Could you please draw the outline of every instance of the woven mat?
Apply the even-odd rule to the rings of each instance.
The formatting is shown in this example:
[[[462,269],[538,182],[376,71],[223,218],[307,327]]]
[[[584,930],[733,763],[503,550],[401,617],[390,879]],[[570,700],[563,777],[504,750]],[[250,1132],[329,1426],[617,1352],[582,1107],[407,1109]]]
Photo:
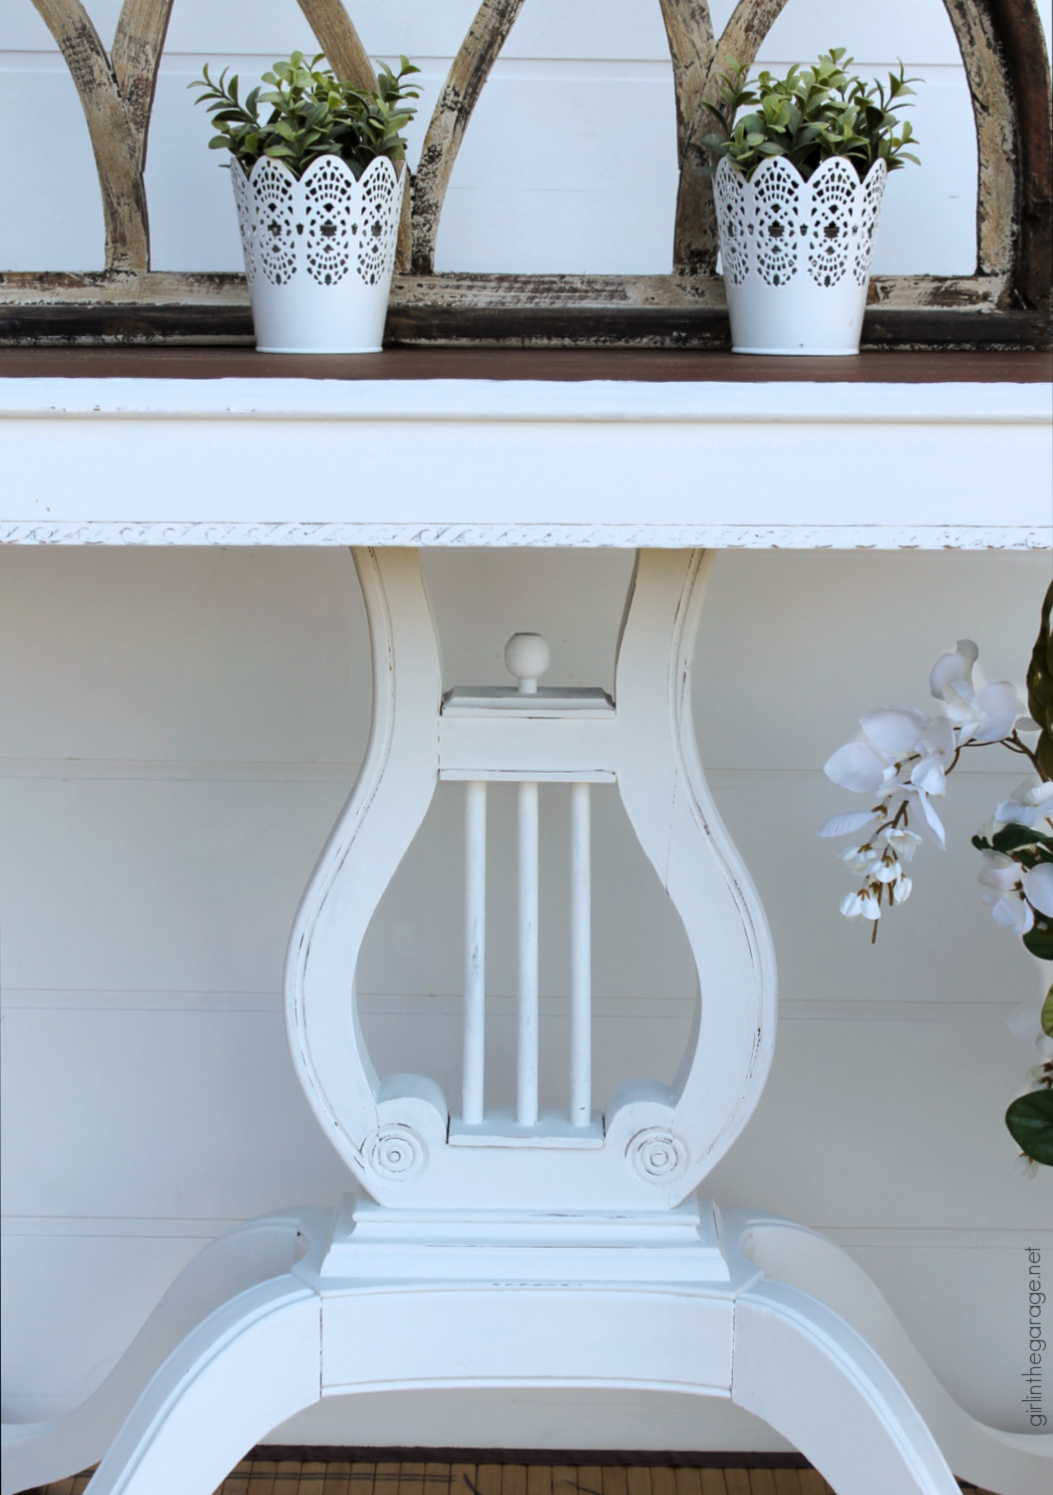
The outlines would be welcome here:
[[[682,1467],[635,1465],[576,1466],[504,1464],[378,1463],[253,1457],[240,1462],[215,1495],[835,1495],[830,1485],[814,1470],[790,1468]],[[91,1471],[47,1485],[27,1495],[84,1495]],[[961,1484],[963,1495],[995,1495],[972,1485]]]

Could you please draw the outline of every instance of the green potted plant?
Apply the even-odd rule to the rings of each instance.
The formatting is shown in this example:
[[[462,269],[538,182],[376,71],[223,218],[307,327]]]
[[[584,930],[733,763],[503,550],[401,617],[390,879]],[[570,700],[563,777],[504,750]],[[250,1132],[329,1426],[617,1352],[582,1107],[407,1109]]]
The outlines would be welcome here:
[[[238,76],[211,78],[207,67],[191,87],[197,88],[217,130],[209,146],[230,152],[230,169],[242,238],[258,351],[363,352],[381,348],[405,180],[402,130],[416,111],[406,102],[420,95],[403,81],[419,70],[402,57],[398,74],[381,62],[376,91],[365,91],[340,81],[323,63],[323,53],[309,60],[294,51],[288,61],[277,61],[241,102]]]
[[[910,123],[897,116],[912,90],[902,71],[889,75],[888,87],[847,74],[853,60],[835,47],[810,68],[792,67],[784,79],[763,71],[754,85],[746,83],[747,68],[734,62],[720,78],[721,104],[705,104],[721,127],[702,141],[720,159],[712,170],[725,285],[736,353],[849,355],[858,352],[876,225],[888,173],[918,159],[908,148],[914,143]]]

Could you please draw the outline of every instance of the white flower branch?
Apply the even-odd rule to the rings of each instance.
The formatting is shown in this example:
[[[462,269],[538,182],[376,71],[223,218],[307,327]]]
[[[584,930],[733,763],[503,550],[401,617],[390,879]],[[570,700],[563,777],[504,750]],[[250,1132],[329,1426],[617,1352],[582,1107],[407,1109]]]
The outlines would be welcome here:
[[[832,838],[866,831],[865,839],[840,855],[852,872],[863,874],[861,886],[841,899],[842,915],[871,919],[874,942],[883,904],[890,909],[908,900],[914,883],[903,871],[923,839],[909,827],[912,809],[926,833],[943,848],[946,833],[932,800],[945,795],[947,780],[965,749],[999,744],[1027,758],[1037,770],[1036,756],[1018,734],[1039,729],[1029,717],[1016,686],[1004,680],[974,690],[971,673],[979,652],[972,640],[961,640],[955,651],[938,658],[930,675],[930,693],[943,704],[943,712],[933,716],[909,708],[889,707],[866,713],[859,719],[865,739],[843,745],[828,761],[824,771],[833,782],[849,790],[879,796],[872,809],[835,815],[822,826],[819,835]],[[1053,864],[1028,869],[998,850],[986,849],[980,879],[997,921],[1023,935],[1033,926],[1035,910],[1053,915],[1053,889],[1044,885],[1053,878]],[[1033,825],[1042,814],[1053,831],[1053,785],[1036,778],[1019,787],[1013,799],[997,807],[996,821]],[[1011,880],[1005,862],[1015,869]]]

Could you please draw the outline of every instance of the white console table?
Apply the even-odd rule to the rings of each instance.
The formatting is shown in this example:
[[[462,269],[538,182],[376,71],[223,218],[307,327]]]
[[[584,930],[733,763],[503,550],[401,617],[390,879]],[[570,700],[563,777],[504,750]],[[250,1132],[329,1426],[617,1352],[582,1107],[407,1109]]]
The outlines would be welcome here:
[[[730,1398],[789,1437],[844,1495],[955,1495],[953,1472],[1010,1495],[1048,1490],[1052,1439],[1000,1433],[968,1417],[942,1389],[863,1272],[823,1237],[760,1212],[724,1212],[697,1191],[748,1121],[767,1076],[774,1036],[775,966],[762,906],[708,796],[687,707],[708,551],[721,547],[1032,548],[1053,545],[1051,389],[1042,355],[876,355],[806,368],[718,355],[411,352],[309,366],[232,351],[73,350],[0,356],[0,434],[6,475],[0,538],[13,544],[353,546],[374,645],[374,718],[367,760],[307,890],[289,943],[285,1001],[291,1060],[318,1122],[348,1166],[349,1194],[331,1214],[292,1209],[235,1230],[193,1260],[101,1388],[66,1419],[4,1428],[4,1495],[101,1461],[92,1495],[207,1495],[258,1437],[320,1397],[388,1387],[616,1385]],[[639,552],[618,647],[615,689],[545,690],[538,646],[513,647],[508,689],[445,681],[416,553],[419,546],[616,546]],[[354,967],[368,921],[443,779],[465,782],[465,993],[463,1094],[447,1097],[428,1075],[376,1076],[356,1019]],[[608,1098],[592,1096],[589,1073],[589,793],[615,782],[631,823],[683,922],[698,970],[700,997],[693,1035],[674,1086],[634,1080]],[[537,798],[551,782],[571,783],[571,1092],[563,1111],[537,1109]],[[516,1102],[507,1113],[484,1106],[486,794],[493,781],[518,785],[518,1026]],[[852,472],[851,499],[829,473]]]

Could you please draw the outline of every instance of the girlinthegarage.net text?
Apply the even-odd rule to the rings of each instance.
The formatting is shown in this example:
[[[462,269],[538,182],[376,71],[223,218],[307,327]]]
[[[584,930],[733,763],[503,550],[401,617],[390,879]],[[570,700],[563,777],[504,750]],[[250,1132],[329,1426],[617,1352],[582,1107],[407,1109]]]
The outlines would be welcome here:
[[[1022,1400],[1027,1409],[1030,1426],[1037,1429],[1047,1426],[1047,1418],[1044,1412],[1043,1379],[1043,1360],[1047,1348],[1043,1332],[1044,1305],[1047,1299],[1043,1284],[1041,1250],[1028,1247],[1028,1265],[1029,1341],[1028,1368],[1022,1373],[1028,1387]]]

